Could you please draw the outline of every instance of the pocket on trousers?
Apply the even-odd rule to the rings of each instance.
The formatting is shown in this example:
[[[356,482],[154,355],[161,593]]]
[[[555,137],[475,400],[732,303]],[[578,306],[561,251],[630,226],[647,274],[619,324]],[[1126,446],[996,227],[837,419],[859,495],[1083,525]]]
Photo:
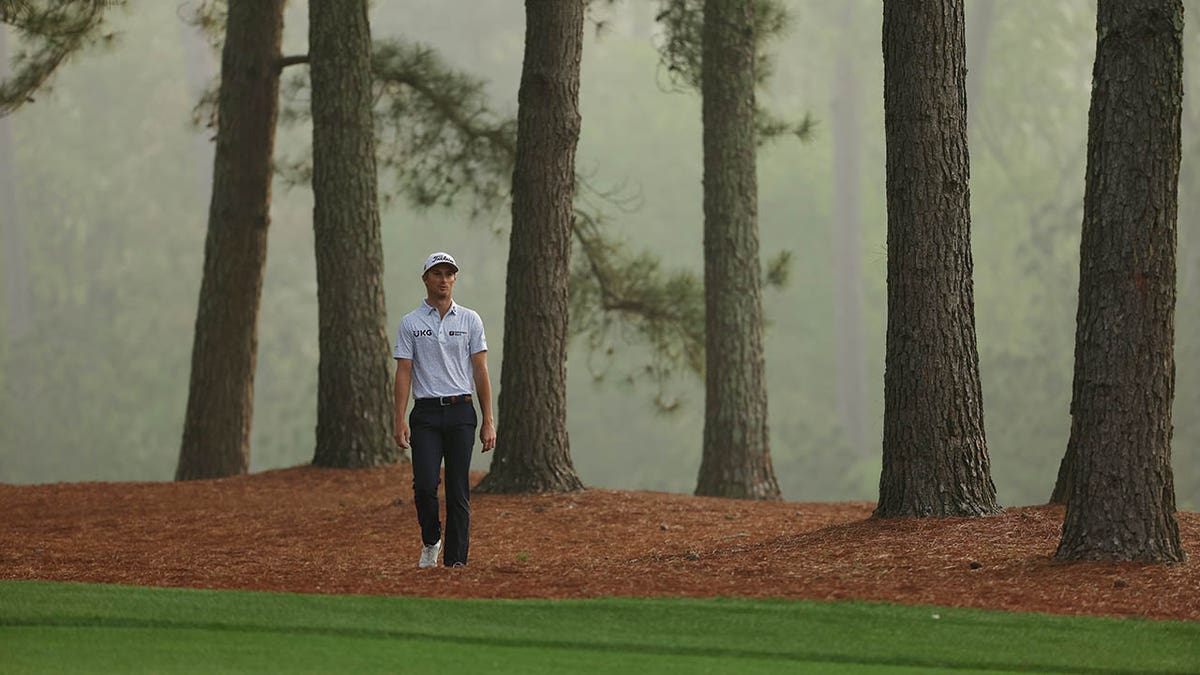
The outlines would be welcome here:
[[[478,425],[478,417],[474,405],[466,404],[461,407],[465,409],[464,410],[460,423],[474,427]]]
[[[427,408],[419,407],[413,407],[409,415],[409,424],[410,428],[425,427],[431,426],[434,422],[430,418],[430,412]]]

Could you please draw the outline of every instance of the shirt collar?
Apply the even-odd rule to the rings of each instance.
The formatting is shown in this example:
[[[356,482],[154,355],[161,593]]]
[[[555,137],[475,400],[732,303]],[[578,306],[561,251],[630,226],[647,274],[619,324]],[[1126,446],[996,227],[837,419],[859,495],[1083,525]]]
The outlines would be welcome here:
[[[427,298],[423,298],[421,306],[426,315],[437,311],[437,308],[428,303]],[[452,300],[450,307],[447,312],[447,314],[457,314],[458,304]]]

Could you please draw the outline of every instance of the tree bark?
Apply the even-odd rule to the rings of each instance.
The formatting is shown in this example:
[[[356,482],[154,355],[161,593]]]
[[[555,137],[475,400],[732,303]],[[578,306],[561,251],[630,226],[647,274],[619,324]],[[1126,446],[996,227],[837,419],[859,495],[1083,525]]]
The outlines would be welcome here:
[[[367,0],[348,0],[340,2],[311,2],[309,31],[313,141],[314,224],[317,267],[319,331],[318,415],[314,465],[336,467],[368,467],[394,462],[403,457],[391,436],[394,411],[383,282],[383,261],[374,145],[371,43]]]
[[[274,133],[278,107],[279,74],[275,64],[280,52],[284,0],[230,0],[222,62],[217,140],[203,275],[195,327],[188,402],[176,480],[224,477],[248,471],[257,341],[257,322],[266,255]]]
[[[883,457],[877,517],[976,516],[998,512],[986,444],[974,317],[970,232],[965,49],[963,0],[884,0],[883,38],[888,234],[888,316],[886,352]]]
[[[566,419],[566,369],[568,326],[568,282],[574,212],[575,155],[581,124],[578,102],[585,8],[582,0],[526,0],[525,54],[518,97],[518,141],[512,185],[512,225],[507,271],[503,361],[497,445],[490,471],[477,488],[483,492],[564,492],[583,488],[570,456]]]
[[[706,313],[706,409],[702,460],[695,493],[700,495],[755,499],[780,499],[780,491],[771,465],[763,345],[763,312],[757,217],[754,0],[705,0],[702,36],[702,104],[704,171],[704,253]]]
[[[1088,132],[1088,147],[1070,440],[1060,477],[1066,477],[1066,516],[1056,557],[1063,560],[1180,561],[1184,559],[1175,513],[1175,497],[1170,458],[1175,377],[1174,354],[1177,194],[1181,149],[1183,7],[1179,0],[1102,0],[1098,3],[1097,44]]]
[[[850,39],[855,30],[854,3],[845,3],[840,9],[840,32],[845,38],[836,58],[832,98],[831,132],[833,145],[834,198],[833,203],[833,253],[835,264],[834,309],[834,327],[837,373],[837,398],[839,419],[854,460],[863,458],[874,452],[874,448],[868,448],[867,435],[868,422],[865,383],[865,342],[862,318],[862,283],[860,257],[861,144],[859,82],[855,66],[856,53]]]
[[[1060,464],[1055,483],[1048,503],[1066,505],[1069,497],[1073,490],[1073,480],[1078,453],[1077,447],[1068,441],[1068,445]]]

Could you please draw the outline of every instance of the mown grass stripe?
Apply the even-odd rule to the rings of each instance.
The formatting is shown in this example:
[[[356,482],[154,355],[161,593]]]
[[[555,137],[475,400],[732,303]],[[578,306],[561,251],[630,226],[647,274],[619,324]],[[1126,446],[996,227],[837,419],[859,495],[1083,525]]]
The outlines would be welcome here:
[[[698,659],[715,664],[759,664],[767,673],[824,664],[851,670],[985,670],[995,672],[1126,673],[1170,674],[1200,672],[1200,623],[1010,613],[869,603],[821,603],[808,601],[656,598],[616,598],[585,600],[452,600],[314,595],[20,582],[0,582],[0,633],[26,641],[22,652],[36,663],[37,644],[57,642],[54,631],[72,629],[99,645],[115,641],[134,649],[146,649],[157,658],[183,658],[171,655],[182,634],[196,631],[217,652],[223,642],[245,644],[245,636],[261,635],[264,642],[303,644],[306,637],[327,642],[375,641],[379,655],[397,649],[387,642],[411,645],[404,650],[449,651],[486,657],[492,653],[517,650],[535,663],[547,659],[595,665],[608,661],[654,659],[683,663]]]
[[[359,628],[354,629],[299,625],[283,628],[252,623],[145,620],[132,617],[81,616],[67,619],[17,620],[0,617],[0,629],[11,627],[30,628],[76,628],[162,630],[194,630],[211,632],[254,633],[288,636],[314,636],[383,640],[401,640],[444,643],[452,645],[565,650],[610,653],[616,652],[652,656],[681,656],[723,659],[751,659],[820,664],[941,668],[1003,672],[1031,672],[1088,675],[1195,675],[1196,671],[1146,668],[1133,669],[1026,662],[1017,667],[986,660],[974,661],[956,659],[951,661],[905,657],[887,658],[856,657],[833,653],[737,649],[714,647],[671,647],[630,643],[558,640],[508,639],[493,637],[476,637],[428,632]]]

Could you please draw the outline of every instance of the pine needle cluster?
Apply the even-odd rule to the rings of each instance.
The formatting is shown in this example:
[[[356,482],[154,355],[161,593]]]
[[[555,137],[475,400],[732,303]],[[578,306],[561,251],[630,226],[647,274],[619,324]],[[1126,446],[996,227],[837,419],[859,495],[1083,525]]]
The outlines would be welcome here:
[[[660,10],[655,19],[663,27],[658,46],[661,67],[666,73],[672,89],[679,91],[691,90],[699,92],[701,88],[701,75],[703,15],[704,0],[660,0]],[[758,87],[765,87],[774,72],[774,63],[766,47],[770,41],[783,35],[788,29],[791,18],[787,10],[778,0],[756,0],[754,7],[754,23],[756,47],[755,80]],[[808,113],[798,122],[787,120],[760,106],[755,110],[758,144],[762,145],[782,136],[791,135],[803,140],[810,138],[815,122]]]
[[[114,34],[102,30],[106,11],[123,4],[123,0],[0,0],[0,24],[13,28],[19,47],[12,59],[13,72],[0,85],[0,117],[9,114],[32,100],[35,93],[46,86],[53,73],[74,54],[84,48],[98,43],[109,44],[114,41]]]

